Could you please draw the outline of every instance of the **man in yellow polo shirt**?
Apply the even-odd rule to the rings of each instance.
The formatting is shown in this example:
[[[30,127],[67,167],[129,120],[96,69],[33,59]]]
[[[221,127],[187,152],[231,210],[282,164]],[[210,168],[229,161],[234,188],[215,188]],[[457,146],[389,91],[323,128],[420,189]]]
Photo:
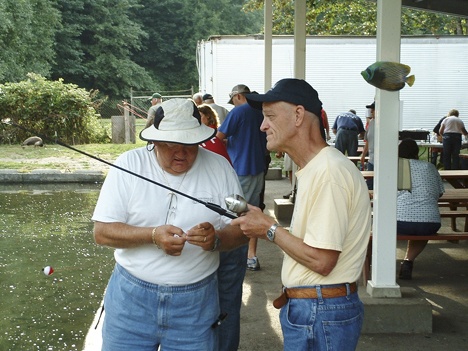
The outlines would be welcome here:
[[[264,119],[260,129],[267,133],[267,149],[288,153],[299,169],[296,173],[298,185],[294,212],[289,230],[279,226],[274,219],[264,214],[258,208],[249,205],[249,211],[242,216],[232,221],[232,225],[239,225],[246,237],[267,239],[281,248],[285,254],[282,270],[283,293],[274,303],[275,307],[282,308],[280,314],[285,350],[355,350],[363,323],[363,306],[358,296],[356,282],[359,278],[366,253],[371,227],[371,212],[367,186],[360,172],[341,152],[328,146],[323,135],[320,115],[322,104],[316,91],[306,81],[297,79],[282,79],[265,94],[246,94],[247,101],[252,107],[263,110]]]

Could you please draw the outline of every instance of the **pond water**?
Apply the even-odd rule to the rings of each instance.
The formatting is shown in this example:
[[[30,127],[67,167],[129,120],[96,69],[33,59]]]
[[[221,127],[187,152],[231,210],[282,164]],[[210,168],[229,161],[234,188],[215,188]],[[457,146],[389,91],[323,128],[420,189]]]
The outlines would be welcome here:
[[[93,237],[91,217],[98,197],[100,185],[0,185],[0,290],[2,294],[0,301],[0,350],[82,350],[86,334],[101,303],[104,290],[114,265],[113,250],[95,245]],[[47,277],[42,270],[45,266],[51,266],[55,271]]]

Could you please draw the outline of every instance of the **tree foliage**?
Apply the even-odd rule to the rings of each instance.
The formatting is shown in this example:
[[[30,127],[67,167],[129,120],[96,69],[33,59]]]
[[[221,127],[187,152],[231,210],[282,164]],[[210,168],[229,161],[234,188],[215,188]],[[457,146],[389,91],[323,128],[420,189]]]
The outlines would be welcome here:
[[[28,74],[29,79],[19,82],[0,85],[0,116],[1,120],[9,118],[15,123],[29,129],[51,137],[55,135],[61,140],[67,143],[80,143],[101,142],[109,138],[99,122],[99,116],[96,112],[93,99],[96,93],[86,91],[74,84],[65,84],[62,79],[55,81],[49,81],[38,74]],[[1,124],[2,128],[2,142],[19,143],[31,135],[23,130],[5,126],[5,124]]]
[[[309,35],[376,35],[377,26],[376,19],[377,4],[366,0],[307,0],[306,30]],[[426,34],[437,35],[467,35],[467,19],[419,10],[402,8],[402,27],[401,31],[403,35],[422,35]],[[294,34],[294,1],[273,0],[273,34]],[[245,10],[257,10],[263,8],[264,0],[249,0],[245,6]]]
[[[53,80],[63,79],[64,83],[72,83],[88,90],[97,90],[114,98],[128,97],[130,90],[185,90],[198,84],[196,53],[197,41],[204,40],[213,35],[231,35],[254,34],[261,32],[263,27],[263,0],[31,0],[0,0],[0,83],[23,81],[29,71]],[[307,0],[307,33],[313,35],[376,35],[376,3],[364,0]],[[453,34],[467,34],[466,19],[420,11],[405,9],[402,18],[402,34],[432,35]],[[273,0],[274,10],[274,34],[292,34],[294,30],[294,0]]]
[[[127,96],[130,88],[143,89],[149,86],[150,77],[144,68],[132,60],[132,54],[141,50],[141,39],[146,36],[139,23],[130,19],[130,13],[134,7],[138,5],[138,0],[58,0],[58,7],[62,16],[62,28],[57,33],[57,58],[52,78],[62,78],[66,81],[75,83],[87,89],[97,89],[113,96]]]
[[[198,76],[196,64],[196,46],[198,40],[205,39],[214,34],[235,34],[258,33],[262,27],[262,15],[257,11],[246,13],[242,10],[243,0],[208,0],[204,1],[192,0],[141,0],[143,6],[134,8],[134,20],[140,22],[147,35],[142,41],[143,51],[134,54],[134,59],[140,66],[145,67],[152,77],[154,82],[153,90],[163,90],[186,89],[191,86],[198,86]]]
[[[54,37],[56,31],[60,26],[60,14],[53,6],[53,1],[30,0],[0,0],[0,82],[13,81],[18,81],[25,78],[27,72],[34,72],[45,75],[49,75],[51,70],[51,64],[55,56]]]

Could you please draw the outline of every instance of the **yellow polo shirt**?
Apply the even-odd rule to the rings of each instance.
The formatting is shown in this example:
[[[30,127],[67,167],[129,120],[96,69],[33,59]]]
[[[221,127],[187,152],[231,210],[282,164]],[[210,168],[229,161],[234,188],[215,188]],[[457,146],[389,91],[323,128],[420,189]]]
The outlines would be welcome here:
[[[312,247],[340,251],[339,259],[335,267],[328,276],[323,276],[310,270],[285,254],[282,270],[282,281],[284,286],[289,287],[332,284],[347,283],[355,282],[360,276],[365,257],[371,229],[371,210],[368,189],[363,177],[357,167],[340,152],[332,147],[326,147],[302,169],[296,173],[298,184],[295,206],[291,222],[290,231],[294,236],[303,239],[304,243]]]

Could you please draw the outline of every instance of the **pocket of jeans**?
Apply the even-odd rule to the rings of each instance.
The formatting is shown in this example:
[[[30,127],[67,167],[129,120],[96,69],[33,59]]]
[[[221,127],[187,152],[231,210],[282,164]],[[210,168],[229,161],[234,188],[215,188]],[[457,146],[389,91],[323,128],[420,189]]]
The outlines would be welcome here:
[[[286,315],[287,321],[291,326],[302,327],[310,325],[313,318],[315,307],[308,299],[289,299],[287,303],[283,308],[287,309],[286,310]]]
[[[327,350],[339,350],[344,351],[356,349],[362,326],[363,322],[363,313],[359,313],[351,318],[341,320],[337,319],[336,320],[322,321],[323,328],[327,345]]]

